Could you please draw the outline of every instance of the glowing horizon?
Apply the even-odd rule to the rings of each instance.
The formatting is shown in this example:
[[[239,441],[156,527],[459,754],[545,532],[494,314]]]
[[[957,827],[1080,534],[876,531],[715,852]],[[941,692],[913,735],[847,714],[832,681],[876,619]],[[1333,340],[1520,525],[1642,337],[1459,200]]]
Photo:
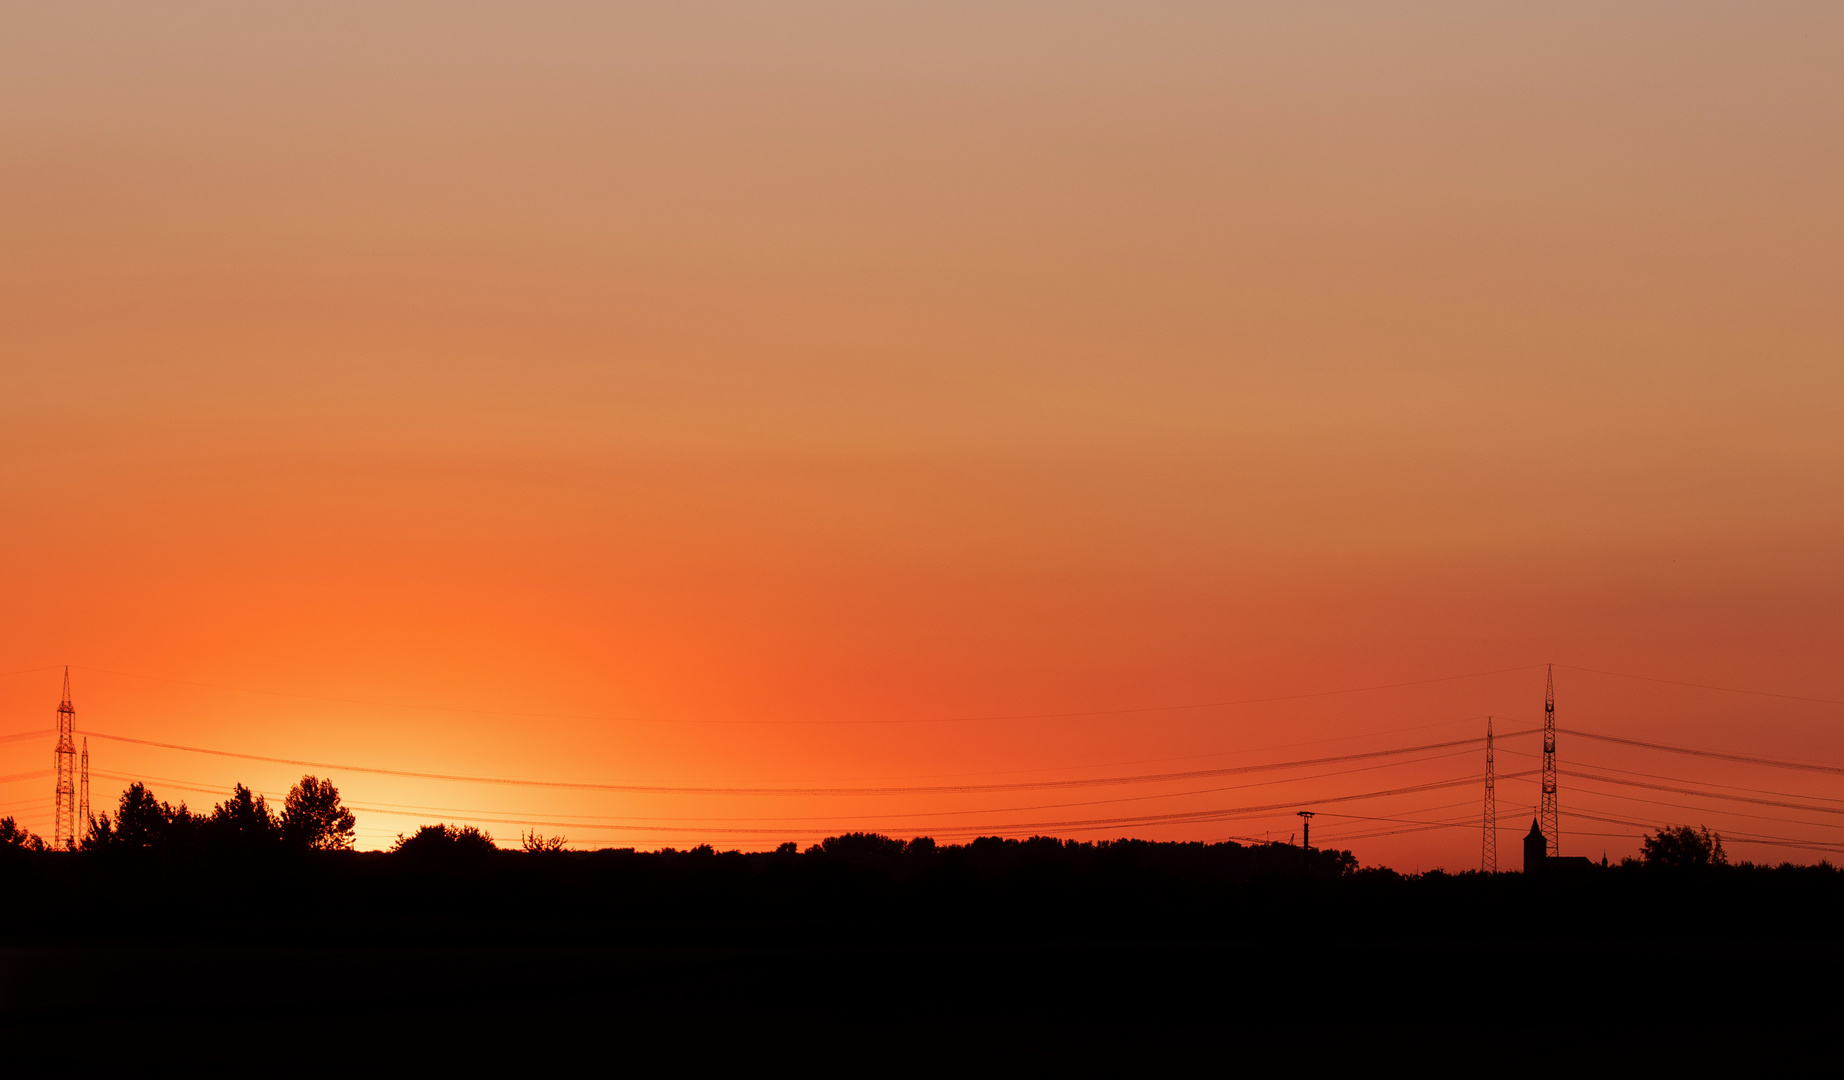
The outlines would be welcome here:
[[[268,757],[430,773],[693,787],[852,786],[870,781],[1137,774],[1140,762],[1285,760],[1300,743],[1353,753],[1531,726],[1553,661],[1563,728],[1803,762],[1844,762],[1836,658],[1844,641],[1844,365],[1839,365],[1844,16],[1820,6],[1477,9],[1455,4],[1214,7],[1166,1],[1133,5],[578,5],[32,10],[0,15],[0,504],[11,527],[0,537],[0,736],[48,727],[60,665],[72,664],[79,730]],[[825,825],[952,839],[950,827],[1135,817],[1416,786],[1478,770],[1466,754],[1264,787],[804,797],[593,792],[335,773],[369,848],[426,821],[586,822],[540,830],[609,846],[772,846]],[[1827,814],[1563,778],[1565,853],[1630,855],[1637,830],[1571,814],[1836,844]],[[310,770],[112,742],[92,745],[98,810],[133,776],[195,808],[238,781],[276,793]],[[1606,767],[1807,805],[1844,799],[1834,779],[1564,740],[1564,768]],[[1325,815],[1313,835],[1399,869],[1477,866],[1478,828],[1396,831]],[[1136,824],[1123,835],[1204,840],[1285,830],[1291,810],[1242,821]],[[1357,804],[1402,820],[1463,815],[1477,785]],[[49,818],[50,779],[0,782],[0,814]],[[0,776],[48,767],[44,744],[0,741]],[[1813,860],[1817,852],[1731,844],[1734,857]],[[1525,782],[1500,784],[1500,822],[1515,822]]]

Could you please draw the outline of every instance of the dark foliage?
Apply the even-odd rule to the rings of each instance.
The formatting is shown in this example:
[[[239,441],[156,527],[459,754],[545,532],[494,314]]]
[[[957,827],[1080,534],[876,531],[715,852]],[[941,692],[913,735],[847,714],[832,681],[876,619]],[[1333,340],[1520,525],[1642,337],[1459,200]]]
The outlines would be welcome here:
[[[534,830],[521,835],[521,843],[523,851],[533,854],[555,854],[567,850],[567,838],[561,836],[545,837]]]
[[[223,850],[242,853],[253,853],[270,849],[279,842],[281,835],[280,823],[269,810],[263,797],[253,793],[240,783],[234,790],[232,798],[216,807],[205,825],[211,844]]]
[[[808,852],[862,860],[876,860],[901,856],[908,845],[902,840],[873,833],[853,832],[827,838]]]
[[[294,847],[315,850],[347,850],[353,846],[355,831],[354,815],[340,803],[339,793],[330,780],[322,780],[310,775],[305,777],[288,793],[280,820],[281,833],[286,842]]]
[[[10,815],[0,818],[0,850],[9,849],[18,849],[36,851],[44,851],[47,845],[42,839],[17,823],[14,817]]]
[[[123,793],[112,828],[106,819],[101,819],[103,827],[100,832],[92,824],[91,835],[98,838],[99,844],[126,849],[153,849],[187,837],[193,824],[192,817],[183,802],[176,808],[156,800],[141,783],[135,782]]]
[[[392,853],[411,859],[447,861],[477,859],[499,852],[490,835],[472,826],[451,826],[438,824],[422,826],[407,838],[400,834],[392,848]]]
[[[1719,834],[1714,834],[1706,827],[1679,826],[1664,828],[1642,841],[1642,862],[1648,866],[1681,869],[1691,869],[1725,865],[1728,861]]]
[[[159,801],[140,783],[133,783],[123,792],[116,813],[92,816],[79,846],[83,851],[105,853],[112,857],[138,852],[140,857],[201,858],[234,862],[272,858],[288,850],[339,849],[342,845],[340,828],[345,829],[343,846],[349,847],[352,814],[339,803],[339,794],[331,783],[306,776],[290,793],[287,802],[297,810],[291,832],[288,813],[274,815],[263,798],[239,783],[230,797],[207,814],[194,814],[183,802],[176,806]],[[332,825],[318,828],[303,823],[315,820]]]
[[[1725,992],[1724,1029],[1765,1024],[1715,1070],[1731,1076],[1819,1071],[1836,1057],[1836,994],[1817,992],[1839,961],[1835,913],[1844,908],[1844,875],[1831,866],[1724,865],[1715,835],[1674,829],[1653,838],[1653,860],[1558,874],[1402,873],[1358,867],[1351,853],[1266,844],[982,838],[962,845],[857,832],[771,852],[570,850],[531,832],[511,851],[469,826],[425,825],[385,853],[292,844],[263,799],[242,787],[205,815],[160,802],[137,784],[76,852],[41,850],[0,820],[0,847],[0,944],[84,944],[77,964],[59,947],[10,950],[18,993],[0,996],[0,1021],[49,1026],[47,1063],[68,1065],[71,1001],[90,985],[134,985],[151,968],[163,972],[163,995],[81,1013],[79,1044],[125,1046],[124,1073],[166,1038],[186,1071],[230,1071],[253,1060],[315,1061],[313,1070],[521,1074],[562,1046],[551,1071],[607,1071],[612,1044],[624,1066],[663,1072],[974,1072],[1162,1075],[1237,1071],[1260,1075],[1436,1075],[1428,1057],[1453,1039],[1439,1024],[1506,1023],[1466,1044],[1465,1071],[1527,1038],[1527,1011],[1475,991],[1465,971],[1515,971],[1523,996],[1567,1000],[1563,1026],[1547,1025],[1527,1076],[1609,1062],[1617,1075],[1686,1074],[1715,1060],[1702,1044],[1671,1057],[1630,1029],[1567,1026],[1567,1017],[1618,1017],[1641,1030],[1669,1027]],[[483,1011],[543,1039],[479,1039]],[[354,1011],[413,1018],[399,1027],[353,1025]],[[715,1026],[739,1049],[735,1060],[713,1056]],[[335,1043],[353,1030],[386,1032],[371,1043]],[[815,1067],[815,1046],[839,1051],[833,1068]],[[823,1038],[787,1038],[821,1017]],[[223,1055],[200,1070],[200,1048]],[[1285,1031],[1309,1001],[1305,1027]]]
[[[560,838],[524,835],[520,850],[500,850],[489,835],[470,826],[428,825],[400,838],[392,852],[363,853],[315,845],[242,786],[206,815],[164,803],[138,784],[126,790],[115,813],[96,818],[77,853],[35,850],[28,833],[1,825],[0,925],[19,933],[293,934],[335,940],[445,926],[556,927],[566,940],[912,941],[1177,940],[1262,941],[1429,938],[1687,938],[1835,935],[1835,913],[1844,905],[1844,875],[1832,867],[1725,865],[1714,833],[1670,829],[1648,840],[1649,860],[1561,875],[1402,873],[1359,868],[1351,853],[1271,844],[981,838],[961,845],[859,832],[832,837],[803,851],[788,843],[772,852],[565,850]],[[336,823],[345,812],[331,786],[308,777],[296,792],[337,810],[320,816]],[[1697,873],[1660,873],[1659,867],[1696,867]],[[262,899],[225,907],[229,895]]]

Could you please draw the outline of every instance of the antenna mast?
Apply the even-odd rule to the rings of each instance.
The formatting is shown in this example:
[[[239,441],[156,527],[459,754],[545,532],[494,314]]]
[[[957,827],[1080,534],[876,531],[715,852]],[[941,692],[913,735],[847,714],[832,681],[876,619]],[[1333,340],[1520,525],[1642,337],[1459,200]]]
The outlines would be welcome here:
[[[62,699],[58,709],[58,737],[54,752],[56,779],[54,810],[54,846],[60,848],[74,847],[76,836],[76,803],[74,725],[74,708],[72,704],[69,671],[66,666],[63,683]]]
[[[1485,748],[1485,770],[1482,857],[1482,871],[1486,873],[1497,873],[1496,840],[1494,739],[1492,718],[1488,715]]]
[[[1555,754],[1555,707],[1553,673],[1553,665],[1550,665],[1546,681],[1541,788],[1541,801],[1539,811],[1539,827],[1547,842],[1549,857],[1559,857],[1559,826],[1557,806],[1557,770]]]

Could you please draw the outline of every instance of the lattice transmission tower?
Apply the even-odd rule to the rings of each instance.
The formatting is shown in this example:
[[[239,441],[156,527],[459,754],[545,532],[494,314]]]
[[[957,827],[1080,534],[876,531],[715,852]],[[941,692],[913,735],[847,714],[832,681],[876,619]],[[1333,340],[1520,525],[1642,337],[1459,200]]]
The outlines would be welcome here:
[[[1485,769],[1482,856],[1482,872],[1495,873],[1497,869],[1496,819],[1495,804],[1495,781],[1493,720],[1488,716],[1485,747]]]
[[[54,847],[65,848],[74,846],[77,828],[76,749],[74,741],[74,715],[68,666],[63,679],[62,699],[58,709],[58,732],[54,755],[56,778],[54,813]]]
[[[89,773],[89,756],[86,737],[82,740],[79,786],[78,815],[79,843],[86,834],[87,836],[91,821],[90,780]]]
[[[1541,783],[1541,801],[1539,811],[1539,827],[1546,840],[1548,856],[1559,857],[1559,827],[1557,805],[1557,783],[1555,709],[1553,674],[1553,665],[1549,666],[1546,685]]]

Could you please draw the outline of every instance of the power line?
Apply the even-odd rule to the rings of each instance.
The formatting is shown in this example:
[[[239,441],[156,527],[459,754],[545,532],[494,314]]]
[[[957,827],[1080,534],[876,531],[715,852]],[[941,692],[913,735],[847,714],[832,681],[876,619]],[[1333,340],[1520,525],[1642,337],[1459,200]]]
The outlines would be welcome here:
[[[1844,823],[1808,821],[1797,819],[1787,819],[1723,807],[1698,806],[1664,801],[1591,788],[1581,788],[1580,793],[1587,797],[1604,798],[1693,811],[1703,815],[1746,818],[1818,828],[1844,828]],[[1704,797],[1702,792],[1686,792],[1692,797]]]
[[[1844,700],[1822,698],[1737,688],[1637,675],[1567,664],[1559,664],[1568,669],[1626,679],[1738,694],[1834,705],[1844,705]]]
[[[1360,752],[1291,761],[1158,774],[986,784],[918,786],[773,788],[648,785],[493,777],[400,770],[275,757],[211,749],[94,732],[92,736],[118,742],[228,758],[321,769],[443,781],[584,790],[601,790],[643,794],[803,796],[950,794],[1160,783],[1303,767],[1416,753],[1479,744],[1480,738],[1468,738],[1393,749]]]
[[[1635,781],[1571,771],[1566,771],[1564,775],[1579,779],[1710,799],[1715,799],[1834,815],[1844,816],[1844,809],[1784,801],[1759,799],[1729,794],[1698,791],[1693,789]]]
[[[1844,828],[1844,823],[1780,818],[1721,807],[1696,806],[1645,798],[1616,792],[1584,788],[1579,790],[1583,795],[1596,798],[1605,798],[1692,811],[1702,815],[1747,818],[1799,825],[1815,828]],[[1706,793],[1679,789],[1664,789],[1670,792],[1685,794],[1694,797],[1708,797]],[[1605,778],[1565,774],[1592,781]],[[1571,813],[1571,816],[1586,816]]]
[[[1800,799],[1810,799],[1818,801],[1844,804],[1844,799],[1801,793],[1789,793],[1740,785],[1724,784],[1719,782],[1687,779],[1618,768],[1599,763],[1584,763],[1585,767],[1632,776],[1690,784],[1698,786]],[[1537,755],[1516,751],[1504,751],[1516,755],[1534,759]]]
[[[1476,783],[1479,777],[1473,775],[1450,780],[1398,787],[1379,791],[1243,807],[1221,808],[1158,815],[1051,822],[1023,823],[1010,827],[1014,829],[1064,829],[1091,831],[1097,828],[1138,825],[1199,823],[1278,811],[1290,812],[1309,802],[1314,805],[1341,803],[1425,791],[1442,790]]]
[[[37,673],[57,670],[64,665],[58,665],[54,664],[44,666],[24,669],[20,669],[4,672],[0,672],[0,677],[8,677],[31,673]]]
[[[1727,841],[1832,852],[1844,852],[1844,846],[1811,841],[1777,837],[1765,837],[1757,834],[1737,833],[1723,833],[1723,839]],[[1644,829],[1650,831],[1656,830],[1658,826],[1588,814],[1573,814],[1586,819]]]
[[[1304,781],[1441,760],[1467,752],[1462,751],[1397,762],[1390,762],[1309,775],[1242,784],[1119,798],[1024,806],[877,814],[683,816],[551,814],[579,820],[582,827],[595,827],[596,821],[690,823],[737,822],[820,822],[904,820],[1025,812],[1187,797]],[[417,817],[416,812],[460,815],[468,819],[481,819],[481,815],[510,813],[514,811],[404,804],[354,802],[346,803],[353,810]],[[155,782],[172,788],[214,796],[228,793],[227,787],[149,775],[97,772],[98,777],[126,782]],[[257,790],[256,794],[272,799],[282,798],[281,793]]]
[[[1730,752],[1686,747],[1573,730],[1568,730],[1567,734],[1594,740],[1692,756],[1699,756],[1767,767],[1806,771],[1835,775],[1844,775],[1844,765],[1801,762],[1783,759],[1757,757]]]
[[[1716,816],[1720,818],[1742,818],[1786,824],[1792,824],[1815,828],[1844,828],[1844,823],[1834,822],[1819,822],[1783,818],[1722,807],[1707,807],[1676,803],[1613,792],[1590,789],[1583,789],[1583,794],[1598,798],[1605,798],[1692,811],[1702,815]]]
[[[1197,760],[1359,740],[1453,725],[1479,719],[1479,717],[1460,717],[1434,722],[1325,738],[1193,754],[1175,755],[1119,761],[952,773],[918,774],[886,779],[924,779],[1026,774],[1085,769],[1117,768],[1170,761]],[[41,737],[55,733],[54,728],[0,736],[0,744]]]
[[[1444,790],[1477,782],[1476,775],[1405,786],[1376,791],[1241,807],[1219,807],[1161,814],[1123,816],[1104,818],[1013,823],[1002,825],[986,824],[924,830],[949,835],[975,834],[994,835],[1022,832],[1042,832],[1046,830],[1087,831],[1124,827],[1182,824],[1223,820],[1281,811],[1291,812],[1309,801],[1314,805],[1343,803],[1425,791]],[[521,819],[499,822],[565,828],[587,828],[607,831],[709,833],[728,835],[773,835],[794,832],[822,832],[830,830],[771,827],[704,826],[697,829],[670,830],[651,825],[598,824]],[[1509,774],[1507,778],[1517,778],[1532,774]],[[472,820],[489,820],[483,815]]]

